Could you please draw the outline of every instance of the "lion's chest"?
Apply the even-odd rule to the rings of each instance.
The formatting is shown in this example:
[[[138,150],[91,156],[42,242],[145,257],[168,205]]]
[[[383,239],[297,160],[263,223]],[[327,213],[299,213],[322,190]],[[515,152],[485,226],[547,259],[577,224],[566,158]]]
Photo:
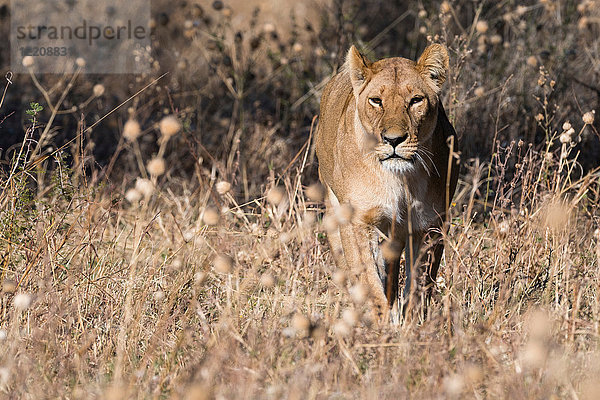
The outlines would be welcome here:
[[[419,185],[411,187],[398,179],[389,181],[377,187],[365,187],[357,186],[351,195],[351,202],[360,219],[366,224],[380,226],[385,226],[395,220],[401,229],[407,228],[409,219],[414,230],[423,231],[431,227],[437,217],[433,206],[427,198],[427,182],[421,181]]]

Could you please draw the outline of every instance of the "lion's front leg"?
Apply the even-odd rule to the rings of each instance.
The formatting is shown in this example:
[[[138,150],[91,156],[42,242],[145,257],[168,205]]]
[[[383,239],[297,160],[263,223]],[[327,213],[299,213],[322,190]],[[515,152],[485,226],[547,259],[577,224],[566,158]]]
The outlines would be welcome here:
[[[383,261],[384,259],[385,276],[383,280],[383,284],[390,313],[391,322],[398,325],[400,322],[399,292],[399,274],[402,248],[404,248],[404,239],[400,237],[396,237],[385,241],[380,245]]]
[[[330,247],[331,252],[337,268],[347,272],[349,269],[345,257],[343,249],[340,231],[337,226],[333,229],[328,229],[327,233],[327,237]],[[335,219],[331,207],[327,207],[326,216],[328,218]]]
[[[340,233],[343,250],[346,263],[354,275],[358,276],[360,281],[364,283],[369,291],[375,307],[376,314],[380,317],[387,318],[389,308],[371,245],[373,238],[373,229],[363,224],[355,223],[350,223],[340,227]]]
[[[423,235],[421,232],[412,232],[407,234],[404,250],[405,254],[405,284],[402,299],[402,312],[405,317],[407,316],[407,311],[417,309],[418,300],[420,289],[419,280],[422,268],[421,267],[420,252],[422,243]]]

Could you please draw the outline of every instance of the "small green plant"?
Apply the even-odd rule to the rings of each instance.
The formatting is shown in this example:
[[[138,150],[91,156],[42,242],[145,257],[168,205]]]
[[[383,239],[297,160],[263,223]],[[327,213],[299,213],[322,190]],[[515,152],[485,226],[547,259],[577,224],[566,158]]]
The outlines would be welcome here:
[[[26,110],[26,114],[30,116],[30,123],[34,123],[38,115],[42,110],[43,112],[43,106],[36,102],[31,102],[30,105],[30,109]]]

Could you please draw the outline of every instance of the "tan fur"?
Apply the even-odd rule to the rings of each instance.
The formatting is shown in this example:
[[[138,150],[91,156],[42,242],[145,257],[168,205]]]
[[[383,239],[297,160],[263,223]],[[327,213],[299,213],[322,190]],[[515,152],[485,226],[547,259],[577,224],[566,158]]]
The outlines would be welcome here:
[[[449,202],[454,193],[458,176],[458,165],[449,148],[448,142],[454,143],[455,132],[448,120],[438,97],[440,89],[446,78],[448,67],[448,55],[445,46],[434,44],[427,47],[417,62],[402,58],[388,58],[372,63],[351,46],[343,70],[333,77],[323,91],[316,141],[316,151],[319,162],[319,176],[327,191],[327,214],[333,216],[339,204],[349,203],[354,211],[351,223],[339,226],[339,231],[329,233],[330,244],[338,267],[352,270],[368,287],[377,310],[384,318],[390,308],[393,320],[399,319],[398,294],[398,277],[401,251],[405,252],[407,277],[404,293],[404,305],[421,289],[429,290],[435,278],[443,250],[440,234]],[[382,248],[380,231],[392,239],[387,248]]]

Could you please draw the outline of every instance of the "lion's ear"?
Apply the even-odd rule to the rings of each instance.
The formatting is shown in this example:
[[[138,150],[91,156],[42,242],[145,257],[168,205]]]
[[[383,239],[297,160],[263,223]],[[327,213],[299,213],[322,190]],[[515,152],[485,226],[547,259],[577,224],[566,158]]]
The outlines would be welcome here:
[[[371,72],[370,71],[371,62],[358,51],[354,45],[352,45],[348,52],[346,59],[346,67],[350,75],[351,81],[355,95],[358,95],[359,90],[369,77]]]
[[[425,80],[431,83],[434,90],[438,93],[446,79],[449,66],[449,59],[448,52],[445,46],[440,44],[430,44],[424,51],[417,62],[417,68]]]

